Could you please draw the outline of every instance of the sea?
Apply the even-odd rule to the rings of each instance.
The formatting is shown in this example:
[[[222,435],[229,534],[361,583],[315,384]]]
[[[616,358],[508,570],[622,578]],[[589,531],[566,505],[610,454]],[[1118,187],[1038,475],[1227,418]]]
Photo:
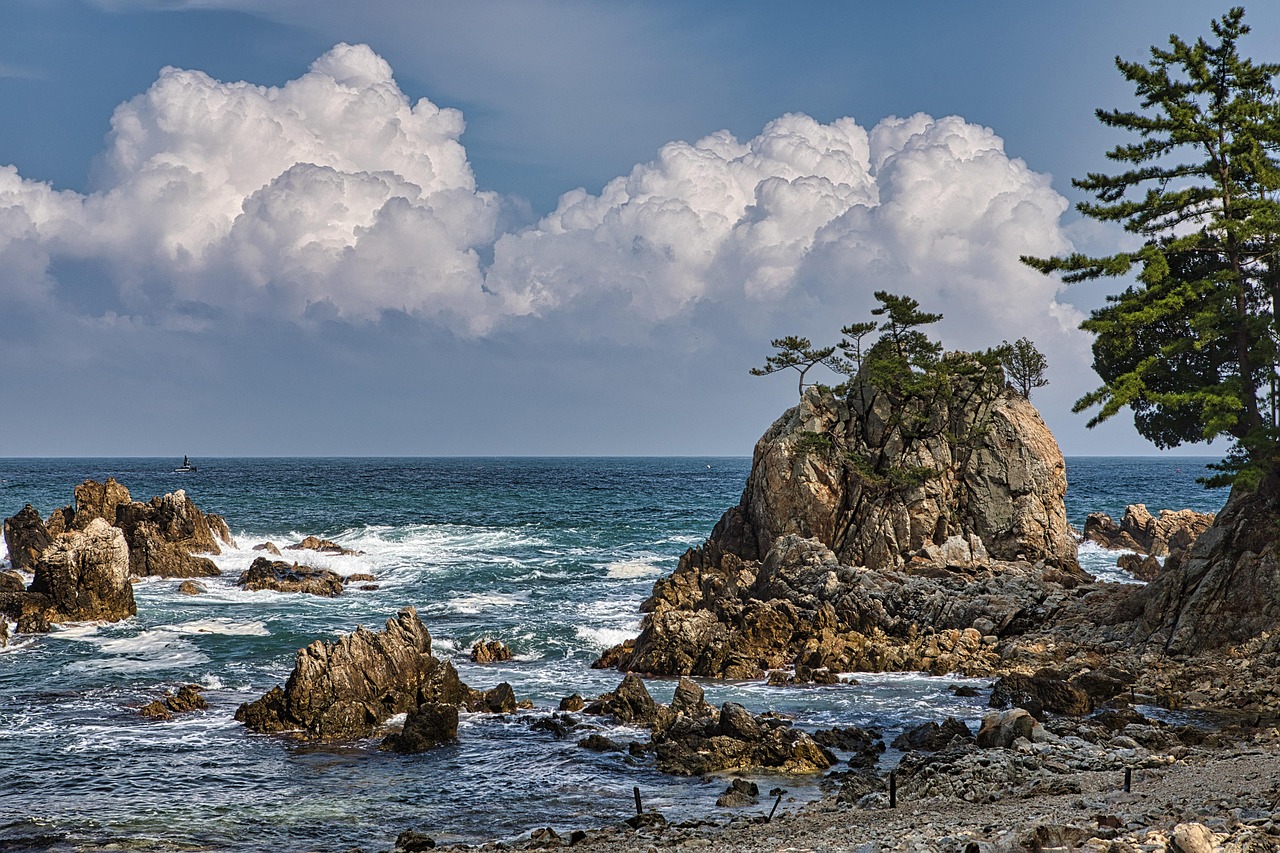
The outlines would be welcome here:
[[[686,549],[701,544],[723,511],[738,502],[750,468],[749,458],[484,458],[194,458],[195,473],[175,473],[173,459],[0,459],[0,515],[11,516],[30,502],[44,515],[71,502],[74,484],[115,476],[138,501],[183,488],[202,510],[225,516],[238,545],[213,558],[224,574],[204,580],[207,594],[181,595],[176,579],[146,579],[135,585],[138,615],[122,623],[64,625],[46,635],[16,635],[0,656],[0,850],[299,851],[390,850],[398,833],[411,828],[443,843],[512,840],[549,825],[561,833],[613,823],[634,812],[633,789],[671,820],[722,820],[728,813],[714,805],[728,781],[668,776],[627,753],[597,753],[529,727],[574,692],[589,698],[616,687],[620,673],[590,668],[601,651],[638,633],[640,603]],[[248,732],[232,718],[237,707],[287,680],[298,648],[364,627],[377,629],[407,605],[416,608],[433,637],[433,649],[477,689],[508,681],[535,709],[505,716],[462,714],[458,742],[413,756],[380,751],[377,739],[320,746]],[[789,714],[806,730],[846,725],[881,728],[887,742],[907,727],[952,715],[976,727],[985,709],[987,680],[899,673],[855,675],[850,684],[773,688],[761,682],[702,681],[708,700]],[[1197,485],[1211,459],[1178,457],[1076,457],[1068,459],[1067,515],[1078,529],[1093,510],[1120,517],[1126,504],[1218,511],[1227,493]],[[262,542],[290,545],[310,534],[334,540],[363,556],[284,553],[342,574],[372,574],[376,590],[353,584],[339,598],[243,591],[235,583]],[[210,708],[161,722],[142,717],[137,709],[188,682],[201,685]],[[781,810],[820,796],[818,779],[754,777],[762,791],[784,788]],[[1115,568],[1115,554],[1085,543],[1080,552],[1084,567],[1107,580],[1130,580]],[[515,652],[510,662],[479,666],[468,660],[473,642],[500,639]],[[646,739],[643,731],[598,720],[602,733],[622,742]],[[650,678],[647,686],[658,701],[670,701],[675,681]],[[981,688],[976,698],[957,697],[949,688],[960,683]],[[775,799],[764,795],[755,810],[768,811]]]

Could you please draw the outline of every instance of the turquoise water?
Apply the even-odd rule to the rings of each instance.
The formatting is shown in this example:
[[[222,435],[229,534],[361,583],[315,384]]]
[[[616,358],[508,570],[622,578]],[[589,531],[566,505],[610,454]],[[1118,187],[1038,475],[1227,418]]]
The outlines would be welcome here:
[[[548,824],[563,830],[600,825],[628,814],[633,784],[671,818],[708,816],[725,783],[667,777],[620,754],[595,754],[531,729],[517,716],[463,715],[458,744],[413,757],[379,752],[374,741],[318,747],[248,733],[231,718],[236,707],[286,679],[298,647],[363,626],[377,629],[402,606],[415,606],[433,635],[437,654],[453,661],[466,682],[481,689],[507,680],[545,716],[570,692],[591,696],[616,686],[620,674],[588,668],[601,650],[637,632],[639,606],[657,577],[673,570],[682,551],[701,542],[724,510],[737,502],[751,465],[746,458],[498,459],[194,459],[196,474],[172,474],[176,459],[0,459],[0,513],[10,516],[30,501],[44,515],[69,502],[74,484],[113,475],[141,500],[183,487],[204,511],[224,514],[240,546],[215,559],[225,575],[207,580],[208,595],[179,595],[176,580],[146,580],[135,587],[139,616],[122,624],[67,626],[47,636],[23,636],[0,655],[0,764],[5,770],[0,850],[95,850],[121,841],[141,850],[383,850],[407,827],[450,841],[511,837]],[[804,726],[880,725],[889,732],[949,713],[976,723],[984,698],[958,699],[945,689],[959,679],[892,674],[859,677],[859,685],[782,689],[751,683],[706,682],[708,700],[788,711]],[[1126,503],[1217,510],[1226,496],[1194,485],[1206,459],[1069,459],[1068,514],[1078,527],[1090,510],[1119,515]],[[330,599],[242,591],[233,583],[263,540],[289,545],[309,533],[367,552],[358,558],[307,554],[307,561],[341,573],[373,573],[379,588]],[[210,710],[157,723],[138,716],[136,708],[189,681],[204,685]],[[517,654],[510,663],[478,668],[466,658],[472,642],[500,638]],[[783,783],[799,800],[817,795],[815,780]],[[674,683],[652,680],[654,697],[667,702]],[[626,728],[605,731],[615,738],[643,737]]]

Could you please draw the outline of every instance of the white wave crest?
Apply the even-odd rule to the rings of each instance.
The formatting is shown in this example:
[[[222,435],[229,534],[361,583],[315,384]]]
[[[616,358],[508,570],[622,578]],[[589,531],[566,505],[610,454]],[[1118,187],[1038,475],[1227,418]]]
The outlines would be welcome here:
[[[456,612],[466,614],[474,614],[487,610],[517,607],[525,605],[528,597],[526,593],[473,593],[449,599],[446,603],[447,608]]]
[[[576,631],[577,636],[590,648],[594,650],[604,650],[634,637],[637,632],[637,628],[606,628],[586,626],[577,626]]]
[[[606,570],[608,577],[618,579],[627,579],[649,577],[661,574],[662,569],[651,561],[639,559],[612,562],[606,565]]]

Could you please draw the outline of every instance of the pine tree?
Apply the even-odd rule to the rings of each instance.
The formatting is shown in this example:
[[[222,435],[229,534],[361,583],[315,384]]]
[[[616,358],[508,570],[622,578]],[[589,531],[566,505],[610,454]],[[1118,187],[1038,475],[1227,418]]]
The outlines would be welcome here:
[[[1233,447],[1215,482],[1253,486],[1277,464],[1277,307],[1280,303],[1280,267],[1276,255],[1280,233],[1280,163],[1280,105],[1274,84],[1280,65],[1255,62],[1239,54],[1238,41],[1249,32],[1240,7],[1211,22],[1212,40],[1170,37],[1168,50],[1153,47],[1147,64],[1116,59],[1116,66],[1140,99],[1140,111],[1097,110],[1103,124],[1138,135],[1138,140],[1116,146],[1106,155],[1125,169],[1114,175],[1092,173],[1072,183],[1097,199],[1076,205],[1087,217],[1119,224],[1145,241],[1138,250],[1102,257],[1023,258],[1025,262],[1044,272],[1062,272],[1067,283],[1137,272],[1136,282],[1093,313],[1081,326],[1095,334],[1094,367],[1104,384],[1075,403],[1076,412],[1098,407],[1090,427],[1130,408],[1138,431],[1162,448],[1227,436]]]
[[[1047,359],[1028,338],[1022,337],[1012,344],[1005,341],[999,350],[1002,363],[1010,382],[1025,397],[1029,399],[1032,389],[1045,386],[1049,382],[1045,375],[1048,366]]]
[[[778,351],[773,355],[767,356],[765,366],[749,369],[752,376],[765,376],[787,369],[793,369],[799,372],[798,392],[803,397],[805,385],[805,378],[809,370],[820,364],[839,370],[840,363],[835,355],[836,346],[815,348],[807,337],[788,336],[783,338],[772,340],[771,345]]]

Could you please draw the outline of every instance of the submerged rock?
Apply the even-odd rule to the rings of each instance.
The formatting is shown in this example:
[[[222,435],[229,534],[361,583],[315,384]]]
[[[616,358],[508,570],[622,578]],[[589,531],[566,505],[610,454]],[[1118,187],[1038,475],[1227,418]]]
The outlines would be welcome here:
[[[208,706],[207,702],[201,695],[202,688],[198,685],[188,684],[181,687],[175,692],[168,693],[160,700],[156,700],[141,708],[139,714],[153,719],[168,720],[176,713],[187,713],[198,710],[205,710]]]
[[[309,550],[341,556],[362,556],[364,552],[348,549],[338,543],[328,540],[309,535],[300,542],[292,545],[286,546],[284,550]]]

